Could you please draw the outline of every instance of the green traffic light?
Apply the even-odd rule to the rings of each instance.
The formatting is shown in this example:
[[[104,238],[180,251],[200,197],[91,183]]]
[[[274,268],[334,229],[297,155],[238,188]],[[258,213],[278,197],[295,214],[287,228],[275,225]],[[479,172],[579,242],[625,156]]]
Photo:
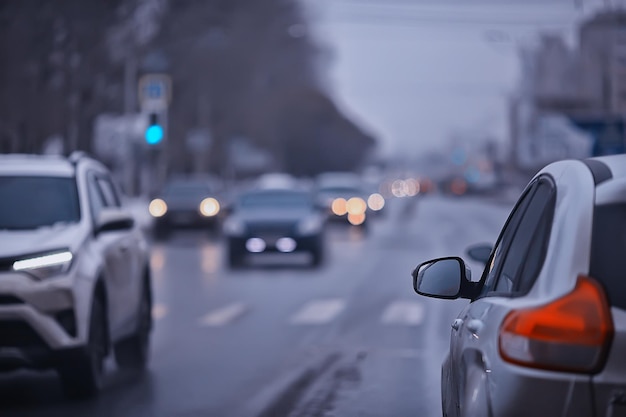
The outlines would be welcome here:
[[[146,141],[149,145],[155,145],[162,141],[164,135],[163,128],[159,125],[152,125],[147,128],[145,133],[145,137]]]

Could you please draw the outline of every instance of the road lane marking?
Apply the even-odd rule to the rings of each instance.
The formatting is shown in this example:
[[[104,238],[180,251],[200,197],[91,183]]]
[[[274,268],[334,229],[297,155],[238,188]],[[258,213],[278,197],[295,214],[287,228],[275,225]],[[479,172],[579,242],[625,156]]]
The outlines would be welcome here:
[[[152,312],[152,318],[155,320],[159,320],[165,317],[166,316],[168,312],[168,308],[163,304],[162,304],[156,303],[158,304],[153,305]]]
[[[422,323],[424,318],[424,306],[420,302],[410,301],[401,301],[396,301],[389,305],[382,315],[381,321],[385,324],[398,324],[403,325],[416,326]]]
[[[198,325],[205,327],[217,327],[226,325],[232,322],[241,316],[247,311],[247,307],[241,303],[234,303],[211,312],[202,317],[198,321]]]
[[[346,305],[345,299],[325,299],[312,301],[306,304],[291,318],[290,323],[295,324],[303,324],[307,325],[324,324],[331,321],[342,312]]]

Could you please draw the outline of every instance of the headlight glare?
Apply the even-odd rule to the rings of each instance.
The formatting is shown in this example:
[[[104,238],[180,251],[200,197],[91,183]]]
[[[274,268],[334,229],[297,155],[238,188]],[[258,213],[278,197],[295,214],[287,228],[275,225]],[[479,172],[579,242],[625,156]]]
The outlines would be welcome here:
[[[347,213],[354,216],[359,216],[365,213],[367,209],[367,205],[365,201],[361,198],[357,197],[352,197],[347,201],[346,206]]]
[[[153,200],[152,200],[149,205],[149,213],[154,217],[160,217],[164,216],[167,212],[168,208],[166,202],[163,200],[158,198]]]
[[[218,201],[214,198],[205,198],[200,204],[199,209],[201,214],[206,217],[211,217],[215,216],[219,213],[220,209],[220,205]]]
[[[40,279],[44,279],[59,274],[66,272],[69,268],[74,258],[73,254],[69,250],[64,250],[35,256],[18,260],[13,263],[12,268],[15,271],[20,271],[28,273]]]

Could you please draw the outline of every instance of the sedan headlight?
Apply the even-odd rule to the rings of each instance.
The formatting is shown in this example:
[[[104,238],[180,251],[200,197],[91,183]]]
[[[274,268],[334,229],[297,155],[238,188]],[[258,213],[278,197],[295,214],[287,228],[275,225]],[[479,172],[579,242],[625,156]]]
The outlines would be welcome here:
[[[385,201],[384,197],[380,194],[379,193],[375,193],[370,195],[368,199],[367,204],[369,208],[370,209],[374,211],[379,211],[383,209],[385,205]]]
[[[316,216],[312,216],[305,219],[301,221],[298,225],[298,233],[302,235],[309,235],[318,233],[322,227],[322,221],[320,217]]]
[[[68,250],[62,250],[47,253],[26,258],[15,261],[12,266],[13,270],[27,273],[39,279],[46,279],[68,271],[74,258],[73,254]]]
[[[149,205],[149,212],[152,216],[156,218],[164,216],[167,213],[168,209],[166,202],[163,200],[158,198],[153,200],[152,200]]]
[[[219,213],[220,209],[220,205],[218,201],[214,198],[206,198],[200,203],[199,210],[202,215],[206,217],[211,217],[215,216]]]
[[[357,216],[361,215],[365,213],[367,209],[367,204],[362,198],[358,197],[352,197],[347,201],[346,206],[346,210],[349,215]]]
[[[224,222],[223,229],[223,233],[227,235],[234,236],[239,236],[245,234],[246,229],[245,224],[241,221],[234,218],[229,218]]]

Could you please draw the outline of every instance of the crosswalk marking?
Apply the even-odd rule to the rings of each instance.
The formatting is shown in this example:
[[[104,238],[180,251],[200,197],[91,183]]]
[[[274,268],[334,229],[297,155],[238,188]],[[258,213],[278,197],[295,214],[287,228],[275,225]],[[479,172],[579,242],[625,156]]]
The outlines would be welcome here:
[[[164,305],[158,303],[153,305],[152,310],[152,316],[154,320],[159,320],[163,318],[167,315],[168,311],[167,307]]]
[[[327,323],[331,321],[342,312],[346,305],[345,300],[337,298],[332,299],[316,300],[306,304],[291,318],[290,322],[293,324],[304,324],[308,325],[323,324]]]
[[[305,304],[290,317],[289,323],[296,325],[320,325],[330,323],[344,311],[347,305],[347,300],[340,298],[329,298],[309,301]],[[380,322],[385,325],[418,326],[424,321],[425,311],[423,304],[417,301],[397,300],[389,304],[380,317]],[[245,314],[250,308],[243,303],[235,302],[209,312],[197,320],[198,325],[204,327],[216,327],[225,326],[232,323]],[[169,309],[165,304],[157,303],[152,307],[152,316],[155,321],[161,320],[169,314]]]
[[[241,303],[234,303],[213,311],[200,318],[198,321],[198,325],[205,327],[216,327],[223,326],[232,322],[244,314],[247,310],[246,306]]]
[[[420,325],[424,317],[424,309],[421,303],[413,301],[396,301],[391,303],[384,312],[381,319],[382,323],[387,324],[396,324],[414,326]]]

